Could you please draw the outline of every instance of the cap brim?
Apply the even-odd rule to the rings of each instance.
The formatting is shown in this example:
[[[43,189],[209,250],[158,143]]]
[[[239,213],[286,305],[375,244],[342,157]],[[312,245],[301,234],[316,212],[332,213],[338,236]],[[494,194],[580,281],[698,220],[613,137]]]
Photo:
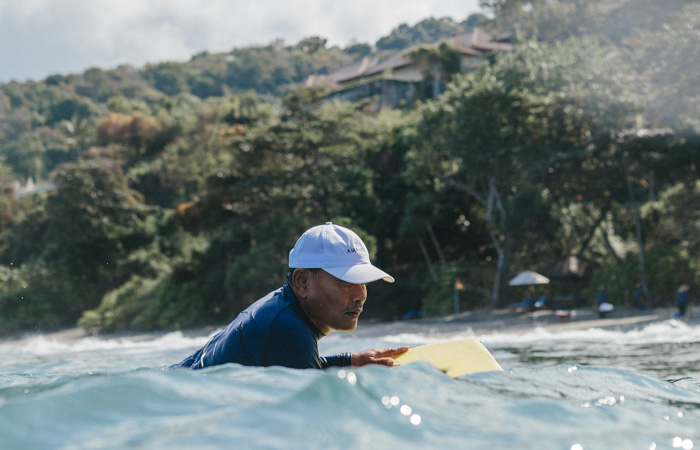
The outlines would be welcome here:
[[[337,278],[350,283],[357,284],[365,284],[382,279],[383,280],[391,283],[395,282],[394,278],[385,272],[370,264],[357,264],[352,266],[329,268],[322,267],[323,270]]]

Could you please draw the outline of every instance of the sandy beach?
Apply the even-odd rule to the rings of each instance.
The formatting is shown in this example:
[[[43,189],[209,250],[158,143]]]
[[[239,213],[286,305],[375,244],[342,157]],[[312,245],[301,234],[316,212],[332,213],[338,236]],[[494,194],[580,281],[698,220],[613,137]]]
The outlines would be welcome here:
[[[546,310],[527,312],[519,312],[507,310],[478,310],[440,317],[375,322],[361,319],[357,329],[351,334],[358,338],[368,338],[405,333],[414,333],[447,338],[456,333],[470,332],[477,336],[495,333],[516,334],[526,333],[538,328],[554,333],[578,329],[616,329],[622,331],[640,328],[652,323],[672,319],[676,309],[669,307],[643,310],[633,309],[617,309],[605,318],[600,318],[597,313],[590,309],[577,309],[566,319],[559,318],[556,311]],[[148,340],[157,338],[176,330],[91,334],[80,328],[72,328],[64,330],[41,333],[46,339],[69,342],[91,336],[100,339],[115,339]],[[209,335],[227,324],[192,329],[180,330],[184,335],[193,337]],[[29,333],[1,338],[0,342],[19,341],[30,339],[40,333]],[[688,322],[692,324],[697,322],[691,311]]]

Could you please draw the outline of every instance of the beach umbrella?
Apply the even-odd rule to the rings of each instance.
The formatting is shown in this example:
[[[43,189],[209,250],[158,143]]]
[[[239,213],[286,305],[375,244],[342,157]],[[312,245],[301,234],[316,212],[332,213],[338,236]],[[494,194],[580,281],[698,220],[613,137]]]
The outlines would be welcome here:
[[[510,280],[508,284],[512,286],[530,285],[541,284],[546,284],[550,282],[548,278],[540,274],[530,270],[526,270],[517,275],[516,277]]]

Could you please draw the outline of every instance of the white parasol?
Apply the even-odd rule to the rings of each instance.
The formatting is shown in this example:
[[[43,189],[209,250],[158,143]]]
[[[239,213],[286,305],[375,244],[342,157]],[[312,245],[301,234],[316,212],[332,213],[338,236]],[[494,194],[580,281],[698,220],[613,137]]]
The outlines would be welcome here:
[[[530,285],[541,284],[547,284],[551,281],[546,277],[533,271],[527,270],[517,275],[516,277],[510,280],[508,284],[512,286]]]

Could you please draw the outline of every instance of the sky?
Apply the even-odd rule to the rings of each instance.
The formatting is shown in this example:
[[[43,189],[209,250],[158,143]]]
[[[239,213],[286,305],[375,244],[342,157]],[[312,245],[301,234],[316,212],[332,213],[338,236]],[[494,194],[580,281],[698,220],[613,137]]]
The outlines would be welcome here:
[[[265,45],[279,38],[290,44],[295,44],[305,37],[318,36],[328,39],[328,44],[344,47],[354,42],[374,43],[402,23],[413,25],[429,17],[450,17],[459,22],[480,10],[477,0],[231,0],[0,0],[0,82],[41,80],[52,74],[77,74],[93,67],[111,69],[123,63],[142,68],[145,64],[166,61],[185,61],[201,51],[222,52],[252,45]]]

